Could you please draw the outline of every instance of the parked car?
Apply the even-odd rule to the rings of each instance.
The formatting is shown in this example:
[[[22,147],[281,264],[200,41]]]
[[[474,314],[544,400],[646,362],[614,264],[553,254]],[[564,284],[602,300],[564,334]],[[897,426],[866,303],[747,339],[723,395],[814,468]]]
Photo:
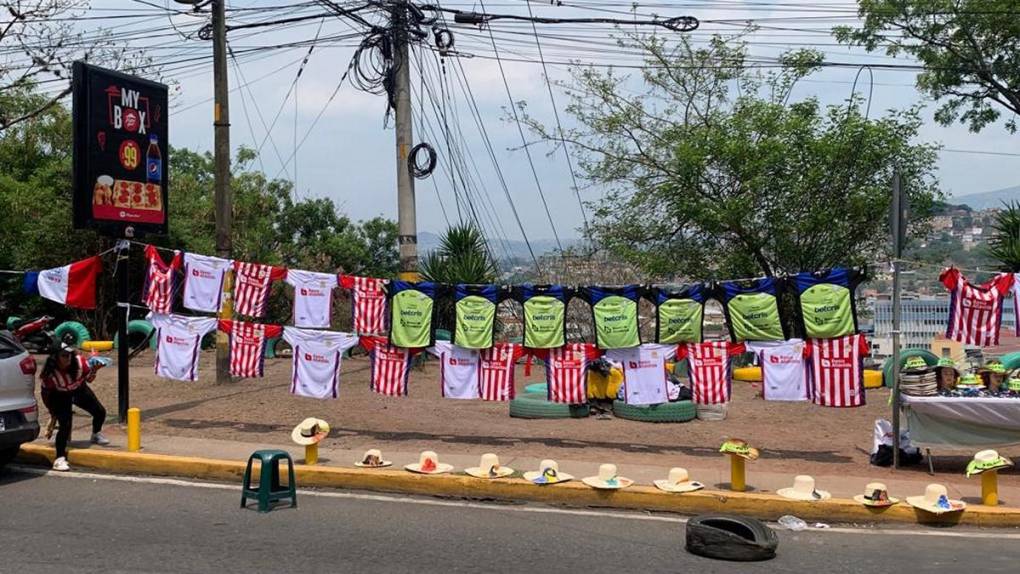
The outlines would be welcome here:
[[[0,467],[10,461],[17,453],[21,444],[35,440],[39,434],[38,409],[34,390],[37,364],[34,358],[10,331],[0,330]]]

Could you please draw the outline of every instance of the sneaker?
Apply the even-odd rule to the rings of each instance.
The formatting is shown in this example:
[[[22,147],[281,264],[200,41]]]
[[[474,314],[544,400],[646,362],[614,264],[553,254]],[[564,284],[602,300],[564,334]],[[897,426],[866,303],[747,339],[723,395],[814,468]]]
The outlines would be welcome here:
[[[91,438],[91,442],[98,445],[103,446],[109,445],[110,441],[100,432],[92,434]]]
[[[60,457],[55,459],[52,468],[56,471],[69,471],[70,467],[65,457]]]

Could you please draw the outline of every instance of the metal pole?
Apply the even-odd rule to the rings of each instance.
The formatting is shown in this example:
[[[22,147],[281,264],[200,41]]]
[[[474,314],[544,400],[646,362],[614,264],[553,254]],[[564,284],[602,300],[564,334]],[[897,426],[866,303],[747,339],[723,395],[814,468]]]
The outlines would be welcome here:
[[[225,0],[212,0],[212,13],[214,65],[214,143],[215,177],[214,190],[216,246],[217,256],[227,259],[231,259],[232,249],[232,197],[230,185],[230,152],[229,131],[228,80],[226,58]],[[217,334],[216,383],[230,382],[228,337],[221,330]],[[220,313],[220,319],[230,319],[232,314],[232,305],[225,304]]]
[[[893,468],[899,468],[900,460],[900,391],[899,382],[901,313],[900,294],[900,282],[899,259],[902,253],[901,228],[903,224],[902,217],[902,202],[899,170],[895,169],[893,175],[892,204],[892,212],[893,264],[893,318],[892,341],[893,351],[892,388],[893,461]]]
[[[117,252],[115,273],[117,277],[117,295],[118,307],[117,311],[118,327],[117,331],[118,351],[118,417],[120,423],[125,423],[129,406],[129,382],[130,372],[129,368],[130,346],[127,326],[129,319],[129,287],[128,268],[130,244],[126,241],[119,241],[116,247]]]
[[[413,141],[410,87],[409,50],[406,26],[407,16],[407,0],[402,0],[393,5],[391,13],[391,26],[394,42],[394,84],[398,212],[398,237],[400,262],[399,275],[402,280],[413,281],[418,280],[417,267],[417,240],[414,180],[408,166],[408,155]]]

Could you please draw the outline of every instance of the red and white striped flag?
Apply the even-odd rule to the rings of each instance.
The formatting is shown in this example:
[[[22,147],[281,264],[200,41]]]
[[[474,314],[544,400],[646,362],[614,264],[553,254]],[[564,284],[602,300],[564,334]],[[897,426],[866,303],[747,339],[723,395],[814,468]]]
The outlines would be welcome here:
[[[586,371],[589,361],[597,358],[600,352],[594,344],[588,343],[569,343],[559,348],[537,350],[531,351],[546,361],[546,374],[549,398],[551,402],[574,404],[583,404],[587,402],[586,387]]]
[[[818,405],[832,407],[858,407],[865,404],[865,393],[863,381],[863,359],[869,350],[863,334],[856,334],[832,339],[809,339],[812,370],[811,394],[813,402]]]
[[[692,400],[697,404],[726,404],[730,399],[732,382],[731,363],[732,357],[743,353],[745,348],[744,343],[720,342],[706,342],[702,343],[687,343],[678,347],[677,360],[687,359],[692,390]]]
[[[234,312],[253,317],[262,317],[266,312],[268,305],[268,299],[272,282],[283,279],[286,275],[286,268],[256,263],[235,262],[234,267],[235,272],[234,285]]]
[[[481,399],[488,401],[505,401],[513,399],[515,395],[514,383],[515,379],[515,366],[517,361],[523,353],[523,347],[517,344],[509,343],[496,343],[492,348],[480,350],[479,355],[480,359],[479,364],[480,390]]]
[[[940,275],[940,281],[951,291],[950,314],[946,337],[966,344],[982,346],[998,346],[1003,302],[1013,286],[1014,276],[1008,273],[999,274],[984,284],[974,285],[967,281],[957,268],[949,268]]]
[[[147,245],[143,253],[149,264],[143,289],[143,302],[153,312],[163,314],[170,314],[172,310],[173,298],[175,294],[175,285],[176,273],[182,267],[183,254],[175,249],[174,255],[169,264],[164,262],[156,247],[152,245]]]
[[[360,338],[361,345],[369,352],[371,360],[370,389],[374,392],[389,396],[407,396],[408,380],[412,356],[416,353],[409,349],[392,346],[386,337],[369,336]]]
[[[229,334],[230,344],[230,374],[235,377],[258,378],[263,377],[264,360],[266,344],[268,339],[280,337],[283,331],[282,326],[229,320],[219,320],[219,329]]]
[[[351,291],[353,300],[352,308],[353,322],[353,329],[356,333],[364,335],[381,334],[387,331],[386,317],[386,297],[385,286],[387,281],[383,279],[362,277],[349,275],[340,275],[340,286]]]

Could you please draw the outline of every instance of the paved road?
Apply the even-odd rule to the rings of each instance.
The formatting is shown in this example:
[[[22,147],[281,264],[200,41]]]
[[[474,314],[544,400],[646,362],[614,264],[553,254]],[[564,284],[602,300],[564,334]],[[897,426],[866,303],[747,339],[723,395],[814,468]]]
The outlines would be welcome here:
[[[780,555],[771,562],[751,564],[724,563],[692,556],[683,551],[683,518],[598,511],[572,511],[539,506],[487,504],[330,491],[301,493],[297,509],[280,509],[264,515],[239,508],[238,486],[84,474],[49,476],[27,468],[0,475],[0,572],[35,572],[245,572],[523,572],[582,572],[586,574],[644,572],[822,572],[826,574],[874,572],[961,572],[977,567],[983,572],[1020,572],[1020,535],[1013,531],[954,529],[863,531],[844,529],[795,533],[781,531]]]

